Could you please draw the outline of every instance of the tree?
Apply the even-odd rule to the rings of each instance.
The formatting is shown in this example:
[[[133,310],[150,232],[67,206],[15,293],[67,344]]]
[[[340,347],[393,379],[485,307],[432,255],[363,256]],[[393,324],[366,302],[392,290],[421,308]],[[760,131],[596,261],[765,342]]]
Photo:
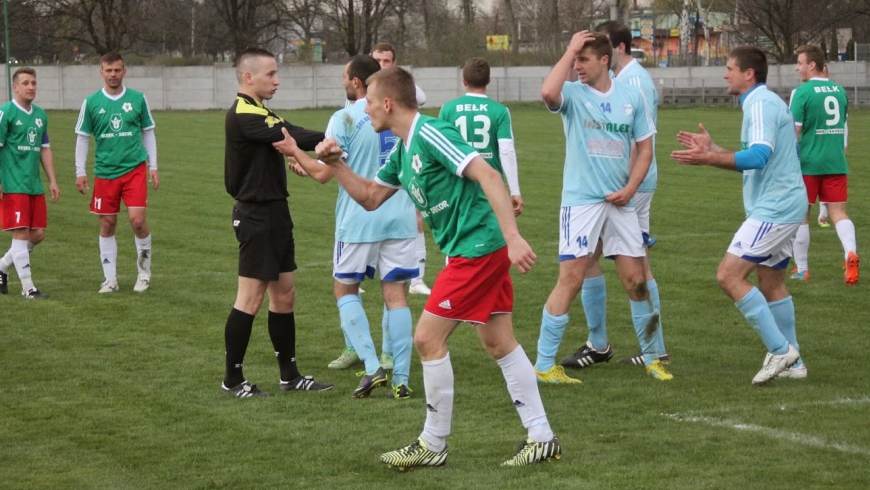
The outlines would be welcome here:
[[[508,33],[510,42],[510,46],[512,54],[519,54],[520,41],[518,31],[518,27],[514,13],[512,2],[512,0],[503,0],[503,6],[505,11],[506,21],[508,29]]]
[[[336,30],[339,41],[347,55],[352,56],[358,54],[370,52],[375,40],[379,34],[379,28],[386,15],[390,10],[392,0],[328,0],[323,7],[324,16]]]
[[[248,47],[259,46],[267,46],[279,38],[283,29],[288,27],[290,23],[286,2],[282,0],[206,0],[206,4],[214,9],[227,28],[230,39],[230,48],[233,59],[243,50]]]
[[[41,4],[45,15],[55,21],[58,29],[54,34],[59,38],[74,43],[83,52],[85,47],[99,55],[114,51],[120,52],[131,50],[137,39],[132,28],[137,23],[132,20],[145,18],[143,10],[144,3],[131,0],[44,0]]]

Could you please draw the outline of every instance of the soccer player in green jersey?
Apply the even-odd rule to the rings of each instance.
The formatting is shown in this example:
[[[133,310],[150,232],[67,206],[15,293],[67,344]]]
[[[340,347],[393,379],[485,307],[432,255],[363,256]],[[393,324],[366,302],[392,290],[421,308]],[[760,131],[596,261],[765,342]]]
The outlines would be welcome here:
[[[59,199],[60,191],[56,182],[52,152],[49,144],[47,115],[43,109],[33,104],[37,88],[36,71],[31,68],[19,68],[14,74],[12,80],[14,99],[0,108],[0,210],[3,231],[12,231],[11,247],[0,260],[0,294],[8,294],[8,269],[14,264],[22,286],[22,295],[28,299],[42,299],[48,296],[36,288],[32,280],[29,252],[44,239],[47,222],[47,212],[43,186],[39,172],[40,165],[49,179],[49,189],[54,203]]]
[[[467,90],[466,95],[450,101],[443,105],[439,114],[439,118],[454,124],[468,143],[475,149],[479,151],[482,157],[507,180],[515,216],[519,216],[523,210],[524,204],[520,192],[518,178],[518,170],[510,111],[502,104],[489,98],[486,93],[486,88],[490,82],[490,66],[484,58],[472,58],[467,60],[463,68],[463,83]]]
[[[152,238],[146,219],[147,193],[148,182],[153,183],[154,190],[158,190],[160,182],[157,166],[157,152],[154,121],[144,94],[124,86],[123,81],[126,71],[123,59],[119,53],[107,53],[100,58],[101,66],[100,74],[104,81],[104,88],[84,99],[75,130],[78,135],[75,155],[77,188],[83,195],[90,188],[85,170],[90,136],[94,136],[96,143],[94,171],[94,188],[90,211],[100,217],[100,257],[105,278],[99,289],[100,294],[118,291],[116,270],[117,248],[115,233],[121,200],[127,207],[128,215],[135,237],[138,275],[133,291],[144,292],[149,288],[151,280]]]
[[[382,463],[400,468],[444,465],[448,455],[446,440],[451,428],[454,393],[454,377],[446,340],[463,320],[473,324],[486,350],[502,369],[513,404],[529,434],[515,456],[503,463],[508,466],[520,466],[560,457],[561,447],[548,422],[531,363],[514,336],[512,327],[513,289],[509,271],[511,263],[521,272],[527,272],[537,259],[531,248],[518,232],[509,196],[500,175],[468,144],[450,123],[419,114],[414,94],[413,76],[400,68],[393,67],[381,70],[369,78],[366,110],[376,131],[388,130],[401,139],[373,182],[357,175],[340,159],[341,151],[335,140],[327,139],[317,147],[318,157],[332,167],[335,175],[349,195],[367,209],[375,209],[403,187],[432,230],[434,238],[448,258],[447,266],[437,277],[415,332],[414,341],[422,361],[426,406],[426,421],[421,435],[412,443],[382,455]]]
[[[845,284],[850,285],[857,284],[859,276],[859,262],[854,224],[846,213],[848,167],[845,155],[846,124],[848,101],[844,88],[828,79],[824,74],[825,64],[824,53],[818,46],[804,45],[797,48],[798,57],[796,70],[804,83],[793,92],[790,106],[799,139],[801,165],[808,196],[808,207],[813,205],[817,199],[827,204],[828,213],[844,249],[845,261]],[[794,244],[794,256],[797,267],[791,274],[792,279],[805,281],[809,279],[808,256],[810,241],[808,220],[809,207],[807,217],[798,230]]]

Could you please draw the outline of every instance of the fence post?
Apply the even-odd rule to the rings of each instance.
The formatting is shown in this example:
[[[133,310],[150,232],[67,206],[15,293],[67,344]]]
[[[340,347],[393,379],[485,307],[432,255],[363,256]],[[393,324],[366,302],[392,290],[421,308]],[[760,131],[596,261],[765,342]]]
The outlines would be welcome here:
[[[702,104],[706,104],[706,95],[705,82],[705,78],[701,78],[702,84],[702,88],[701,86],[702,92]]]
[[[676,105],[676,79],[671,79],[672,85],[672,92],[671,90],[672,96],[672,105]]]

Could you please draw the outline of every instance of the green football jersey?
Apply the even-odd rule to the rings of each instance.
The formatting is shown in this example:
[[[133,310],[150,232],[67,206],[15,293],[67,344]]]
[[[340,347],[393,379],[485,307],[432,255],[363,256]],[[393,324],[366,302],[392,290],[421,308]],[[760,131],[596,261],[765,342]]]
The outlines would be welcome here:
[[[148,157],[142,142],[142,131],[155,126],[146,98],[142,93],[125,87],[120,95],[110,97],[102,89],[86,98],[83,103],[75,130],[78,134],[94,136],[96,143],[94,172],[97,177],[105,179],[115,179],[131,171]]]
[[[494,213],[479,184],[461,176],[467,165],[478,153],[468,145],[459,133],[449,122],[418,114],[414,122],[407,142],[396,144],[387,162],[378,173],[377,180],[386,185],[397,188],[404,188],[417,208],[432,230],[435,240],[445,255],[472,258],[484,256],[505,246],[505,242]]]
[[[817,175],[848,174],[848,169],[844,150],[845,140],[845,128],[848,106],[848,100],[843,87],[827,79],[813,78],[794,90],[790,104],[790,110],[797,125],[801,125],[801,133],[799,143],[801,166],[803,175]]]
[[[445,103],[440,110],[439,118],[453,124],[459,131],[464,139],[495,169],[504,176],[504,172],[499,155],[498,139],[513,139],[511,119],[509,109],[500,103],[493,100],[482,94],[469,93],[463,96]]]
[[[40,176],[42,147],[49,147],[47,117],[44,110],[32,104],[30,112],[25,110],[13,100],[0,107],[0,177],[0,183],[4,193],[36,195],[44,194],[44,189]]]

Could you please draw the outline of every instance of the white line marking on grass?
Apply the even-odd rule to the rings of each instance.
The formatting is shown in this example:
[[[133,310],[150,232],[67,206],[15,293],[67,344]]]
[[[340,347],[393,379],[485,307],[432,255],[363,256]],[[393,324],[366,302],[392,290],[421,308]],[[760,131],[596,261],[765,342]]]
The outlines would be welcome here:
[[[824,449],[834,449],[842,452],[866,455],[870,455],[870,448],[856,445],[829,441],[822,438],[810,436],[799,433],[780,430],[753,424],[748,424],[733,420],[674,413],[663,413],[663,417],[680,422],[687,422],[702,423],[716,427],[725,427],[741,431],[755,432],[772,438]]]

